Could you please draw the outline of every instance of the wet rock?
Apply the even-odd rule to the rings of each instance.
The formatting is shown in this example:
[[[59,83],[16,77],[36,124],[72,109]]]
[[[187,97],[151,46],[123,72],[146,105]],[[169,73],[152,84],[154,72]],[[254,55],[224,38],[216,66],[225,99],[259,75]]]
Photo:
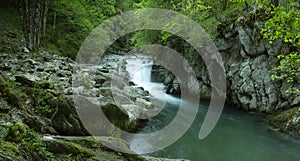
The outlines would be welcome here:
[[[133,99],[131,100],[136,100],[134,99],[141,97],[139,98],[143,98],[147,100],[149,95],[149,92],[144,90],[143,88],[129,86],[125,86],[123,90]]]
[[[111,133],[110,132],[112,129],[111,125],[107,123],[107,119],[116,126],[126,131],[130,131],[136,128],[138,123],[136,119],[131,120],[129,117],[128,110],[123,108],[123,109],[119,106],[112,100],[108,98],[102,97],[98,98],[92,97],[79,96],[75,96],[74,99],[75,99],[76,107],[77,112],[80,114],[80,117],[83,122],[84,126],[92,135],[103,136],[107,136]],[[100,112],[103,111],[103,113]],[[94,130],[97,129],[99,130]]]
[[[93,131],[88,131],[89,126],[101,128],[107,136],[113,136],[117,137],[117,133],[112,133],[112,127],[103,126],[103,119],[92,116],[97,116],[97,110],[102,110],[107,118],[116,126],[126,131],[132,131],[137,128],[141,117],[148,118],[149,110],[156,109],[149,100],[149,93],[142,88],[138,87],[132,87],[133,83],[129,85],[128,73],[122,67],[122,63],[117,63],[121,57],[110,55],[104,58],[101,66],[94,66],[85,68],[81,73],[72,73],[74,64],[70,59],[61,57],[45,52],[41,52],[34,55],[22,54],[15,58],[8,54],[0,55],[8,62],[0,62],[1,71],[4,76],[16,81],[16,89],[11,88],[4,79],[0,75],[0,96],[5,95],[6,100],[0,101],[1,108],[0,111],[8,111],[12,113],[1,119],[0,129],[3,129],[2,125],[13,127],[9,129],[7,140],[17,142],[21,142],[35,131],[44,135],[46,134],[82,136],[90,135]],[[6,143],[0,139],[0,160],[47,160],[45,153],[50,155],[54,154],[57,160],[66,160],[71,159],[78,160],[90,158],[90,160],[148,160],[139,156],[116,152],[108,147],[120,148],[124,150],[130,151],[128,144],[117,138],[109,137],[94,141],[77,137],[69,138],[56,136],[54,137],[45,137],[42,139],[48,151],[42,149],[38,152],[34,149],[25,149],[26,158],[19,157],[18,150],[14,150],[17,154],[10,154],[2,150],[3,147],[9,150]],[[72,82],[76,77],[81,78],[87,75],[86,84],[82,85],[77,85]],[[3,121],[9,118],[15,120],[21,120],[22,122],[12,126]],[[34,134],[34,139],[36,142],[28,144],[42,146],[38,135]],[[79,110],[86,112],[86,116],[78,115]],[[82,123],[86,118],[90,124],[87,125]],[[111,87],[112,82],[111,79],[117,82],[115,86]],[[5,104],[9,103],[8,107],[1,104]],[[9,70],[17,70],[13,73]],[[113,99],[118,97],[118,101]]]
[[[156,158],[147,156],[143,156],[146,160],[147,161],[190,161],[187,159],[172,159],[160,158]]]
[[[243,26],[238,26],[237,28],[239,40],[240,42],[243,46],[246,53],[251,56],[255,56],[263,54],[266,50],[264,45],[264,41],[260,40],[260,41],[255,40],[254,36],[251,35],[254,35],[253,30],[254,29],[247,28],[241,27]]]
[[[28,48],[24,47],[22,48],[22,52],[27,53],[29,53],[30,52]]]
[[[154,108],[154,105],[150,102],[142,98],[137,98],[136,100],[136,104],[140,106],[144,109],[150,109]]]

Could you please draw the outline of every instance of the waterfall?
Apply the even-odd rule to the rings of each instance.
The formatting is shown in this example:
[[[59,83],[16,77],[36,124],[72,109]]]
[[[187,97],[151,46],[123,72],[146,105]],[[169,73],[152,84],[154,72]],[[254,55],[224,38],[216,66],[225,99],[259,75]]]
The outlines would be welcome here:
[[[138,84],[142,83],[142,82],[146,83],[150,83],[151,81],[151,75],[152,65],[148,64],[143,66],[142,66],[134,72],[132,77],[132,81],[137,83]]]
[[[161,95],[162,91],[164,94],[164,87],[163,83],[159,83],[153,82],[151,80],[151,74],[153,62],[153,60],[149,58],[145,57],[138,58],[132,57],[134,58],[127,59],[127,65],[126,69],[129,73],[131,81],[135,83],[138,86],[142,87],[146,90],[149,91],[150,94],[154,96],[158,94],[160,95],[159,98]]]

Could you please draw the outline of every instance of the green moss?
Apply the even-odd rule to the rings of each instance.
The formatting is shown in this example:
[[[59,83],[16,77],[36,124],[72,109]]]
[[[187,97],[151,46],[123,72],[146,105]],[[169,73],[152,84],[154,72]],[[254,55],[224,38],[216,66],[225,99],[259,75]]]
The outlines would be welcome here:
[[[5,99],[6,99],[8,103],[16,107],[22,107],[21,103],[25,100],[27,96],[26,95],[23,91],[20,90],[20,88],[16,87],[16,84],[14,80],[9,80],[11,79],[6,80],[2,75],[0,78],[0,91]]]
[[[34,156],[34,158],[36,158],[44,160],[50,160],[54,158],[54,155],[46,150],[45,146],[43,145],[41,140],[37,134],[36,133],[36,132],[31,129],[26,125],[19,121],[20,122],[17,122],[8,128],[8,132],[6,138],[6,140],[10,141],[21,146],[19,147],[23,149],[25,154],[32,154],[29,156]]]
[[[300,135],[300,126],[299,121],[300,120],[296,121],[300,116],[299,107],[297,107],[279,113],[277,114],[272,115],[267,118],[269,121],[272,127],[273,128],[285,133],[291,133],[295,135]]]
[[[0,140],[0,151],[2,151],[10,155],[15,156],[20,154],[19,151],[19,150],[16,145],[15,145],[11,143],[6,141]]]
[[[45,80],[45,81],[36,82],[34,86],[35,87],[22,87],[20,88],[23,93],[26,93],[27,97],[33,99],[34,105],[34,111],[32,111],[41,116],[51,117],[51,116],[55,110],[56,109],[51,109],[51,108],[48,102],[54,97],[55,92],[49,90],[54,88],[54,85],[50,82]]]
[[[50,141],[45,141],[46,147],[49,151],[57,155],[67,155],[78,160],[82,160],[84,158],[90,158],[94,156],[94,152],[78,144],[72,142],[68,142],[60,140],[48,140]]]
[[[22,158],[22,156],[17,146],[14,144],[6,141],[0,140],[0,153],[3,153],[1,154],[7,157],[7,159],[10,158],[13,160],[21,160]]]

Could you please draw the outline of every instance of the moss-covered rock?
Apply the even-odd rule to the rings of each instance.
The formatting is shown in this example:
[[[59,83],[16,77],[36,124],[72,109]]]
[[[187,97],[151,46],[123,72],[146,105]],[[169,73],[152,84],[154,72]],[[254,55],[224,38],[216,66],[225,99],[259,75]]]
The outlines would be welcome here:
[[[64,155],[68,155],[72,158],[76,158],[76,160],[104,160],[115,161],[119,160],[140,161],[146,160],[140,156],[136,154],[131,154],[133,153],[130,149],[127,143],[123,140],[112,137],[90,137],[92,136],[83,137],[59,136],[44,136],[43,141],[46,145],[48,150],[58,156],[62,154]],[[122,151],[124,152],[117,152]]]
[[[6,141],[0,140],[0,160],[10,161],[14,161],[23,160],[23,158],[17,146],[17,145],[14,144]]]
[[[300,106],[278,113],[270,116],[269,115],[268,119],[272,127],[275,128],[275,129],[285,133],[290,133],[295,135],[300,136]]]
[[[54,129],[63,135],[77,135],[75,136],[89,135],[89,134],[85,129],[81,123],[81,122],[75,108],[74,103],[71,97],[56,97],[49,101],[49,104],[52,109],[56,108],[56,110],[51,119]]]
[[[7,132],[5,136],[4,135],[4,140],[7,141],[11,142],[13,144],[8,144],[11,145],[16,144],[17,149],[15,149],[16,152],[21,151],[22,151],[22,155],[25,161],[26,160],[49,160],[54,158],[53,154],[47,151],[40,138],[36,133],[36,132],[31,129],[25,124],[19,121],[7,127]]]
[[[93,156],[94,156],[94,152],[80,145],[75,143],[57,139],[53,139],[53,138],[48,139],[44,137],[43,142],[45,143],[47,150],[55,154],[56,155],[67,155],[78,159],[79,160],[90,158]]]

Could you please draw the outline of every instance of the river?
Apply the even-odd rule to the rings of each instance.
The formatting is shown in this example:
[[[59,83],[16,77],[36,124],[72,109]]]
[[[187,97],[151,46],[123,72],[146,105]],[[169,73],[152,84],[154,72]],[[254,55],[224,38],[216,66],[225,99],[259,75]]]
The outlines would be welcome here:
[[[209,102],[200,101],[198,112],[192,125],[184,135],[172,145],[159,151],[145,155],[164,158],[185,158],[194,161],[300,161],[300,140],[284,134],[270,130],[262,115],[253,113],[248,113],[229,105],[225,105],[222,115],[218,123],[210,135],[203,140],[198,140],[199,129],[200,129],[208,108]],[[138,132],[144,134],[154,132],[163,128],[171,122],[176,115],[178,111],[181,99],[165,94],[164,98],[165,103],[162,111],[157,115],[149,120]],[[139,86],[143,87],[150,92],[153,98],[161,98],[161,92],[158,97],[157,90],[163,91],[163,85],[158,83],[153,83],[150,79],[151,67],[151,62],[150,63],[140,67],[136,70],[129,70],[133,81]],[[140,154],[141,150],[134,137],[130,143],[131,149]],[[134,61],[128,61],[129,66],[136,66],[137,62],[142,62],[138,59]],[[154,146],[152,142],[143,142],[144,147]]]

